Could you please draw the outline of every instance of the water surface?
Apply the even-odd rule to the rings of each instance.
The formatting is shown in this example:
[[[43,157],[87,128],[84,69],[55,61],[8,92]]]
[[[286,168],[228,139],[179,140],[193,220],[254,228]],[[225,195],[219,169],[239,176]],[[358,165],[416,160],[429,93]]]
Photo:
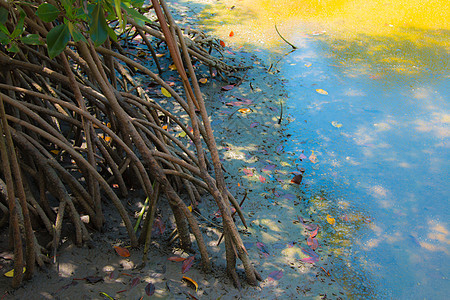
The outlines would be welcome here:
[[[305,180],[310,206],[334,216],[337,221],[336,231],[328,233],[327,238],[339,269],[336,275],[351,297],[360,298],[425,299],[445,299],[450,293],[449,231],[448,214],[450,155],[449,146],[450,128],[449,13],[450,9],[448,1],[377,1],[373,0],[339,1],[243,1],[226,1],[204,11],[204,25],[235,47],[245,46],[258,52],[267,65],[285,81],[289,97],[285,107],[284,125],[289,138],[284,147],[286,155],[295,160],[316,155],[316,162],[311,167]],[[279,34],[296,47],[296,51],[280,39]],[[354,221],[349,226],[345,223],[350,219]]]

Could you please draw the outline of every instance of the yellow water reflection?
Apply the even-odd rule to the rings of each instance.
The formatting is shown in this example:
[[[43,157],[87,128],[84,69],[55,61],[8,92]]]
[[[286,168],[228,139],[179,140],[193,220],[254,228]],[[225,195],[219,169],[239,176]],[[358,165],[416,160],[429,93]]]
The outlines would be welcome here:
[[[403,28],[413,28],[423,30],[450,30],[450,1],[446,0],[322,0],[295,1],[288,0],[231,0],[205,10],[204,15],[214,16],[205,22],[209,28],[215,31],[219,35],[231,42],[243,42],[253,43],[257,42],[271,45],[281,42],[275,30],[275,23],[282,32],[286,32],[286,36],[298,36],[298,32],[290,32],[290,29],[297,28],[300,22],[308,27],[310,33],[331,32],[335,35],[342,35],[348,38],[362,33],[373,35],[391,35],[394,29]],[[230,31],[234,31],[234,37],[229,37]]]

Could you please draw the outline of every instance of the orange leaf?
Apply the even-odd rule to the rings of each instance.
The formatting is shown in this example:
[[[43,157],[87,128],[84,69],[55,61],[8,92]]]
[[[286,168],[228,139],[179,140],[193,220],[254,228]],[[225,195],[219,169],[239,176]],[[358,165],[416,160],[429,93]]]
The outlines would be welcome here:
[[[219,42],[222,47],[225,47],[225,42],[221,40],[219,41],[221,42]]]
[[[233,37],[234,36],[234,32],[232,30],[229,34],[230,37]]]
[[[116,249],[117,254],[123,257],[129,257],[130,255],[130,251],[129,253],[128,249],[117,246],[114,246],[115,251]]]
[[[198,289],[198,285],[197,282],[190,278],[185,276],[183,276],[182,279],[186,281],[187,282],[189,282],[194,288],[195,286],[195,291],[199,290]]]
[[[182,266],[182,272],[183,274],[187,272],[190,269],[194,262],[194,258],[196,257],[193,256],[188,257],[183,263]]]
[[[205,84],[207,83],[207,78],[202,78],[198,80],[200,83]]]
[[[328,215],[326,217],[327,222],[332,225],[335,225],[335,221],[336,222],[334,218],[332,216]]]
[[[317,161],[317,157],[314,153],[314,151],[312,151],[312,153],[309,158],[309,159],[312,163],[316,163]]]
[[[169,257],[168,260],[171,261],[176,262],[180,262],[186,260],[186,258],[175,256],[171,257]]]
[[[239,112],[243,114],[251,112],[251,109],[247,108],[242,108],[238,110]]]

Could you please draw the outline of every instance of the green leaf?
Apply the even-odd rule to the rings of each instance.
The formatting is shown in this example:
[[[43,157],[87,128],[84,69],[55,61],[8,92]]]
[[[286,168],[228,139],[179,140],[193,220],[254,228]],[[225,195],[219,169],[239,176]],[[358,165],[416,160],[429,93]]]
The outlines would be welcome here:
[[[89,25],[90,25],[90,30],[89,32],[93,41],[95,45],[95,46],[99,46],[103,44],[106,40],[108,36],[108,26],[104,15],[104,11],[101,5],[97,4],[94,9],[92,15],[92,19]]]
[[[7,35],[2,32],[0,32],[0,44],[5,45],[9,44],[11,40],[8,35]]]
[[[20,9],[19,18],[19,19],[16,26],[14,30],[11,34],[11,38],[13,39],[19,36],[23,33],[24,29],[24,22],[26,14],[25,13],[22,9]]]
[[[72,22],[68,21],[66,22],[65,22],[68,26],[70,33],[74,42],[82,41],[87,42],[86,38],[83,35],[73,24]]]
[[[37,8],[36,14],[42,21],[47,22],[51,22],[55,20],[58,16],[60,13],[59,9],[52,5],[53,4],[46,3],[42,3],[44,4],[39,5],[38,10]]]
[[[68,17],[72,19],[73,17],[73,1],[67,0],[61,0],[61,3],[63,7],[66,12]]]
[[[25,44],[32,45],[42,45],[43,43],[44,42],[40,41],[39,36],[38,34],[28,34],[27,36],[23,36],[19,39]]]
[[[4,9],[6,8],[0,7],[0,22],[1,24],[5,24],[8,18],[8,10]]]
[[[7,51],[11,52],[16,53],[20,51],[20,49],[15,41],[13,41],[10,46],[11,47],[7,48]]]
[[[114,5],[117,17],[118,17],[119,21],[119,25],[122,29],[123,30],[125,29],[125,25],[123,21],[122,13],[121,8],[121,0],[114,0]]]
[[[144,5],[145,1],[146,0],[132,0],[131,3],[132,6],[136,8],[140,8]]]
[[[53,58],[60,54],[65,48],[71,37],[69,29],[67,25],[65,24],[61,24],[51,29],[47,36],[48,52],[50,58]]]
[[[10,36],[10,32],[8,30],[5,25],[1,24],[0,25],[0,32],[2,32],[8,36]]]
[[[123,2],[122,4],[122,8],[126,11],[128,15],[134,19],[139,25],[144,25],[146,21],[148,23],[152,23],[152,21],[132,8],[127,7]]]
[[[112,28],[108,27],[108,34],[110,38],[116,42],[117,42],[118,38],[117,40],[117,36],[115,32]]]

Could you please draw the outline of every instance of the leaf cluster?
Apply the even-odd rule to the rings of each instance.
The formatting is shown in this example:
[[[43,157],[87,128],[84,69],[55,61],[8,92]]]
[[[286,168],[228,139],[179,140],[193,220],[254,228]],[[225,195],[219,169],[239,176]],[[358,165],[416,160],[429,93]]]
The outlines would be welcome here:
[[[86,1],[70,0],[58,0],[43,3],[39,5],[36,3],[28,3],[28,7],[35,10],[36,15],[43,23],[51,23],[51,28],[45,39],[36,34],[26,34],[25,21],[27,15],[23,8],[18,5],[12,9],[7,9],[0,6],[0,44],[4,45],[8,51],[14,53],[19,52],[18,42],[31,45],[41,45],[46,44],[49,57],[53,58],[60,54],[65,48],[71,39],[75,42],[81,41],[86,42],[88,37],[92,40],[95,46],[99,46],[103,44],[108,37],[117,42],[117,32],[125,29],[127,15],[131,17],[139,24],[151,23],[151,20],[140,13],[137,9],[142,8],[144,0],[90,0]]]

